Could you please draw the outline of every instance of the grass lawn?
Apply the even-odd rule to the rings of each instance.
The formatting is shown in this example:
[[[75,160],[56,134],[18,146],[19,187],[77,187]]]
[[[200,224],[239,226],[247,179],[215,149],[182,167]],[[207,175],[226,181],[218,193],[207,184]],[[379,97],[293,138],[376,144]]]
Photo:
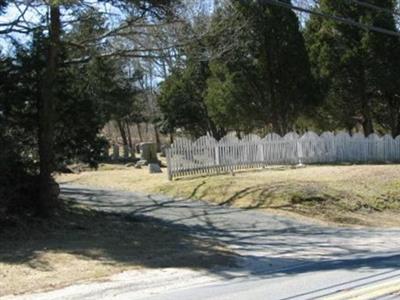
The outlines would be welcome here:
[[[165,227],[141,220],[136,220],[134,216],[98,212],[67,202],[53,219],[47,220],[32,219],[18,226],[0,226],[0,297],[6,295],[49,290],[81,282],[99,280],[113,274],[129,270],[139,270],[143,268],[161,268],[170,267],[200,269],[233,263],[232,254],[224,246],[213,241],[200,240]]]
[[[172,196],[205,200],[218,204],[231,205],[237,207],[272,211],[279,214],[288,214],[295,217],[308,218],[312,220],[338,224],[351,225],[380,226],[400,226],[400,165],[309,166],[300,169],[282,168],[277,168],[239,172],[234,175],[227,175],[186,178],[169,182],[165,173],[156,175],[150,174],[147,169],[137,169],[119,166],[115,168],[109,165],[102,165],[98,171],[59,175],[57,179],[62,183],[66,182],[91,186],[149,193],[167,194]]]

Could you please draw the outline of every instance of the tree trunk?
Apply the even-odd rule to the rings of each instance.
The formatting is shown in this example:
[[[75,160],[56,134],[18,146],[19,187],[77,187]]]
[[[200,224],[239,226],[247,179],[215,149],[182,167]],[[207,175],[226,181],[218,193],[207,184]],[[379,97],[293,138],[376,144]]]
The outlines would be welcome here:
[[[41,88],[41,98],[38,105],[39,131],[39,147],[40,169],[40,180],[39,184],[40,194],[38,205],[38,213],[45,216],[50,215],[57,204],[53,192],[53,185],[52,172],[54,169],[54,119],[57,90],[56,86],[58,66],[58,59],[60,44],[61,25],[60,18],[60,9],[57,4],[50,2],[49,43],[46,55],[46,68],[43,82]]]
[[[271,116],[272,132],[276,133],[282,136],[284,136],[284,131],[281,126],[281,122],[279,120],[277,113],[273,113]]]
[[[388,96],[389,100],[388,103],[388,107],[390,111],[389,113],[390,115],[390,127],[393,138],[396,138],[400,133],[400,106],[397,101],[400,100],[395,97],[392,97]]]
[[[136,123],[137,128],[140,142],[143,142],[143,140],[140,124],[138,123]]]
[[[400,134],[400,122],[399,122],[394,130],[392,136],[393,134],[393,138],[395,138],[399,136]]]
[[[392,135],[392,136],[394,139],[398,136],[400,135],[400,115],[396,116],[398,117],[393,118],[392,122],[391,120],[390,128]]]
[[[127,137],[123,123],[123,121],[118,120],[117,123],[120,133],[123,143],[124,146],[127,146],[128,145],[128,141]]]
[[[363,117],[363,121],[362,123],[364,134],[366,137],[373,133],[374,132],[372,114],[372,106],[371,99],[372,95],[370,95],[367,91],[368,84],[367,84],[365,67],[364,67],[361,75],[359,88],[360,88],[359,94],[361,98],[361,112]]]
[[[130,151],[131,158],[134,159],[135,157],[135,152],[134,145],[132,141],[132,137],[130,127],[130,125],[128,121],[126,121],[126,128],[128,136],[128,140]]]
[[[131,150],[132,149],[133,149],[132,137],[131,136],[130,126],[128,121],[125,122],[126,126],[126,130],[128,137],[128,144]]]
[[[351,124],[350,126],[350,123],[347,127],[348,134],[351,136],[353,135],[353,130],[354,126]]]
[[[155,136],[157,148],[157,152],[160,152],[161,150],[161,145],[158,129],[157,127],[154,123],[153,127],[154,125]]]
[[[374,131],[371,115],[368,109],[365,109],[364,111],[364,115],[363,128],[364,134],[366,137],[373,133]]]

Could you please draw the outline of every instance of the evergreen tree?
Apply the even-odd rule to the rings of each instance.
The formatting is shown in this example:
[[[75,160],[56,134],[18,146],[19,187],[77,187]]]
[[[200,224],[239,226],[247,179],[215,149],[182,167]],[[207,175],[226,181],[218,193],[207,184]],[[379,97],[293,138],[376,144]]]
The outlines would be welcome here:
[[[225,132],[224,127],[218,127],[209,115],[208,109],[204,99],[207,88],[207,80],[210,74],[209,66],[207,60],[199,59],[202,55],[201,49],[195,48],[186,49],[186,54],[188,58],[184,67],[173,70],[170,76],[161,84],[158,102],[163,115],[162,128],[163,132],[172,132],[177,129],[181,129],[195,136],[200,136],[209,133],[217,138],[223,136]]]
[[[171,133],[178,129],[183,130],[195,136],[200,136],[209,133],[215,135],[214,126],[209,117],[207,109],[204,102],[204,91],[207,75],[203,72],[208,72],[208,66],[199,67],[195,66],[188,66],[182,70],[174,70],[170,76],[161,85],[160,93],[158,101],[162,114],[163,112],[162,131]]]
[[[229,68],[227,64],[214,62],[210,67],[211,74],[207,81],[207,93],[205,97],[205,101],[207,106],[210,117],[218,126],[226,128],[228,130],[233,130],[239,132],[250,132],[258,127],[262,127],[263,124],[258,124],[254,117],[258,114],[255,110],[255,102],[251,100],[253,96],[250,89],[249,82],[244,69],[238,70],[236,67],[235,70]]]
[[[318,78],[325,97],[325,103],[322,118],[322,123],[330,123],[331,130],[341,127],[351,130],[357,123],[361,123],[365,134],[368,135],[374,131],[374,124],[381,119],[380,125],[391,128],[393,133],[398,132],[398,112],[397,97],[398,78],[394,76],[399,68],[399,39],[380,33],[361,30],[353,26],[318,17],[310,17],[305,35],[310,55],[314,75]],[[319,9],[324,13],[343,16],[364,24],[376,26],[395,31],[397,30],[393,16],[385,12],[361,6],[349,1],[322,0]],[[390,0],[374,1],[370,3],[390,10],[394,10],[394,1]],[[390,112],[388,117],[384,112],[386,108]],[[384,120],[391,120],[389,124],[385,124]]]
[[[264,121],[266,116],[261,116],[258,110],[259,104],[262,100],[262,94],[259,89],[258,74],[256,70],[257,61],[252,56],[249,49],[250,37],[247,30],[247,26],[243,26],[247,21],[239,11],[237,7],[225,7],[220,9],[214,14],[209,35],[207,37],[207,48],[211,54],[210,69],[210,75],[207,81],[207,92],[205,95],[205,100],[210,116],[218,126],[224,127],[228,130],[249,132],[253,130],[264,126]]]
[[[121,113],[122,109],[132,111],[136,98],[135,79],[126,76],[121,65],[111,58],[103,58],[99,57],[90,60],[86,63],[73,64],[64,64],[59,67],[57,74],[53,81],[58,88],[53,92],[57,100],[54,104],[52,119],[54,138],[51,170],[58,170],[70,162],[84,162],[95,166],[102,157],[107,143],[99,134],[101,130],[109,120]],[[45,50],[50,40],[40,31],[36,31],[32,42],[25,45],[16,45],[15,57],[0,61],[0,123],[2,129],[0,133],[1,140],[8,140],[7,145],[11,145],[14,150],[10,152],[8,147],[1,150],[0,157],[9,157],[8,162],[0,166],[0,173],[10,175],[9,168],[13,166],[19,166],[22,174],[31,175],[31,178],[20,176],[17,185],[14,181],[15,188],[31,186],[32,191],[25,194],[31,195],[36,210],[41,214],[43,207],[36,202],[39,195],[38,187],[39,165],[40,158],[39,151],[39,125],[37,121],[39,116],[39,107],[42,100],[42,87],[46,84],[43,77],[46,69],[46,59]],[[93,30],[77,30],[73,27],[71,32],[62,36],[64,42],[79,39],[77,32],[83,38],[88,38]],[[78,53],[62,46],[59,50],[60,60],[68,61]],[[89,18],[81,18],[92,24],[85,24],[89,28],[102,27],[100,21]],[[99,49],[93,48],[90,52],[95,53]],[[7,190],[11,186],[3,182]],[[14,192],[17,196],[23,198],[20,193]],[[15,164],[11,163],[11,158],[15,159]],[[76,26],[82,27],[83,23]]]
[[[261,127],[270,126],[272,130],[282,134],[294,128],[297,119],[313,101],[312,88],[313,84],[308,57],[305,47],[304,40],[300,31],[298,19],[293,11],[270,5],[265,5],[263,1],[249,2],[236,1],[234,8],[234,12],[228,15],[228,19],[234,18],[235,21],[228,20],[226,24],[242,27],[238,35],[226,35],[221,49],[216,51],[223,53],[217,60],[216,64],[224,64],[225,67],[216,68],[228,72],[224,78],[229,79],[236,78],[235,83],[229,85],[235,90],[231,90],[229,99],[236,97],[235,101],[231,100],[224,102],[225,93],[217,94],[215,83],[209,94],[209,104],[219,104],[213,107],[213,111],[218,107],[231,113],[234,107],[245,115],[249,114]],[[231,48],[224,52],[225,46],[230,44]],[[221,108],[223,103],[231,107]],[[215,22],[221,26],[221,22]],[[221,85],[224,89],[228,87]]]

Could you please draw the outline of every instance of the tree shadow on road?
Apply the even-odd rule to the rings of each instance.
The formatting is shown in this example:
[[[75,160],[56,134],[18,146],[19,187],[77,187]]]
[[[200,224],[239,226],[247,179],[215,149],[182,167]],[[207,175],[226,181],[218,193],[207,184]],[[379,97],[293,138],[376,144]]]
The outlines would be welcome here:
[[[4,293],[29,291],[33,289],[54,287],[71,283],[84,279],[101,277],[117,272],[139,267],[152,268],[186,268],[203,270],[226,279],[244,277],[265,278],[326,270],[349,269],[385,269],[389,267],[400,268],[400,254],[393,253],[389,264],[382,263],[381,253],[371,251],[368,245],[369,231],[343,228],[326,228],[295,221],[282,217],[204,203],[199,201],[184,200],[178,201],[162,197],[93,189],[64,187],[63,193],[66,205],[53,220],[45,221],[34,220],[24,228],[9,228],[0,232],[0,278],[0,290]],[[355,254],[366,256],[374,254],[375,258],[359,257],[336,259],[342,255]],[[365,237],[365,244],[352,244],[351,239]],[[245,223],[239,217],[249,213]],[[173,212],[171,216],[165,219],[164,214]],[[32,286],[31,281],[39,282]]]
[[[54,218],[49,220],[31,219],[26,224],[20,224],[16,227],[0,228],[0,296],[12,293],[19,293],[50,288],[59,287],[83,280],[99,278],[126,270],[145,268],[184,268],[210,270],[218,266],[234,266],[234,254],[220,242],[210,239],[203,239],[181,232],[148,218],[127,213],[120,213],[97,211],[66,201],[64,208],[59,210]]]

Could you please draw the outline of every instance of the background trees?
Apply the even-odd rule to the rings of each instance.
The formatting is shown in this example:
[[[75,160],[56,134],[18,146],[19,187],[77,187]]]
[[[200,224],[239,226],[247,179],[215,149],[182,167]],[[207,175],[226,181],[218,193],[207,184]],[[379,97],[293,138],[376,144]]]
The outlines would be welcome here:
[[[95,164],[101,154],[104,143],[99,136],[100,131],[108,120],[115,118],[119,121],[127,115],[132,115],[136,92],[135,82],[138,79],[127,75],[121,57],[144,57],[157,55],[159,51],[141,43],[142,36],[148,34],[141,29],[153,26],[172,18],[169,8],[173,1],[107,1],[103,2],[83,1],[14,1],[1,3],[11,14],[0,25],[3,42],[13,46],[3,63],[0,106],[7,128],[3,134],[11,137],[23,146],[21,150],[16,149],[16,154],[21,155],[33,165],[34,188],[39,188],[33,203],[37,213],[48,215],[57,203],[53,187],[52,172],[60,166],[73,160],[79,160]]]
[[[311,89],[313,84],[303,38],[301,34],[297,17],[293,11],[278,7],[261,4],[246,5],[238,7],[243,11],[243,15],[250,25],[248,30],[251,34],[249,38],[250,43],[250,53],[254,60],[254,66],[257,72],[252,79],[257,86],[256,90],[260,92],[257,110],[263,114],[258,117],[263,121],[272,125],[272,130],[282,134],[294,128],[296,119],[300,114],[305,112],[308,103],[312,103],[312,94]]]
[[[363,132],[367,135],[373,132],[375,128],[390,130],[395,136],[399,132],[396,126],[397,118],[396,98],[398,93],[398,77],[394,75],[399,66],[399,38],[376,32],[364,31],[352,26],[317,17],[311,17],[307,25],[305,34],[313,71],[320,84],[325,100],[322,117],[329,129],[343,127],[350,130],[358,124],[362,126]],[[388,11],[382,11],[361,6],[351,1],[335,1],[325,0],[320,2],[319,9],[323,12],[328,14],[346,16],[361,23],[397,31],[394,15],[387,12],[394,11],[395,1],[369,1],[371,3],[379,6]]]
[[[225,131],[229,129],[249,131],[258,128],[268,128],[277,132],[282,133],[294,128],[297,117],[313,102],[313,95],[312,90],[313,82],[309,66],[308,57],[297,17],[293,11],[278,7],[266,5],[260,2],[251,2],[233,1],[232,5],[218,8],[212,17],[210,28],[200,36],[201,40],[195,42],[202,47],[197,52],[199,64],[198,70],[207,66],[208,72],[203,72],[205,79],[201,80],[187,74],[196,84],[207,84],[200,89],[207,92],[197,93],[196,103],[203,103],[212,121]],[[162,103],[172,102],[175,96],[180,99],[184,99],[170,91],[168,99],[161,87]],[[189,54],[183,73],[195,65]],[[173,71],[169,81],[174,81],[174,76],[181,80]],[[208,121],[203,123],[206,131],[210,130]],[[184,91],[177,88],[178,93]],[[180,68],[175,72],[182,72]]]
[[[397,3],[391,0],[362,3],[355,1],[278,1],[279,5],[261,1],[227,1],[215,6],[207,16],[200,12],[202,22],[193,16],[187,23],[186,36],[196,37],[187,43],[200,45],[195,55],[209,70],[206,76],[205,93],[195,98],[197,103],[203,103],[209,117],[222,131],[233,130],[247,132],[257,130],[284,133],[292,129],[337,130],[360,131],[367,135],[373,132],[391,132],[394,136],[398,135],[399,91],[396,73],[399,67],[399,41]],[[166,120],[179,102],[171,99],[184,99],[193,89],[179,95],[184,89],[177,89],[177,95],[170,91],[168,98],[162,89],[167,85],[161,85],[162,104],[177,102],[163,113]],[[178,68],[170,68],[169,87],[176,77],[176,73],[182,73],[194,63],[187,51],[181,51]],[[299,15],[289,8],[293,5],[319,14]],[[180,106],[180,116],[191,116],[190,106]],[[174,116],[177,126],[190,133],[195,133],[192,129],[179,123],[179,116]],[[210,131],[205,122],[195,121],[197,134],[199,126],[203,126],[203,131]],[[186,76],[186,82],[193,78],[194,82],[199,82],[195,76]],[[183,122],[188,125],[194,117]],[[184,111],[185,107],[189,108],[188,113]]]
[[[17,166],[26,182],[36,182],[29,188],[40,187],[33,201],[38,212],[48,214],[54,205],[52,172],[71,162],[79,161],[95,165],[101,158],[107,142],[101,134],[102,128],[111,121],[115,123],[123,144],[132,147],[132,124],[138,125],[138,140],[143,140],[139,122],[153,123],[155,141],[160,142],[159,131],[173,135],[178,133],[196,136],[210,134],[218,138],[231,130],[241,133],[274,131],[283,134],[290,130],[338,130],[359,131],[367,134],[377,131],[398,135],[400,131],[400,56],[397,3],[392,0],[367,2],[322,0],[317,2],[299,0],[293,1],[233,1],[159,0],[78,1],[4,0],[0,2],[0,32],[2,53],[0,57],[0,137],[5,145],[0,152],[11,164],[1,165],[0,173],[9,172],[9,166]],[[319,16],[299,14],[293,4],[317,12]]]

